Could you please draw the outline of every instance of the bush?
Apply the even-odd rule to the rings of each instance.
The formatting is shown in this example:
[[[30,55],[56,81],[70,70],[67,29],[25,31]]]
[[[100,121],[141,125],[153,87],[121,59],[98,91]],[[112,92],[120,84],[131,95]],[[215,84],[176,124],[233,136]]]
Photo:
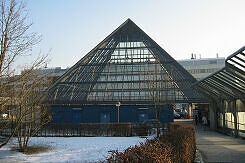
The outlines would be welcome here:
[[[170,142],[173,148],[173,153],[175,153],[174,157],[173,158],[174,162],[179,162],[179,163],[183,162],[184,163],[188,163],[193,162],[195,158],[196,146],[195,130],[194,126],[190,124],[174,123],[169,123],[168,126],[168,131],[169,131],[166,136],[160,137],[160,141],[165,141]]]
[[[111,155],[107,160],[109,162],[158,162],[162,162],[166,163],[170,162],[179,163],[189,163],[194,161],[196,148],[195,135],[195,130],[193,125],[184,124],[176,123],[169,123],[168,128],[168,132],[167,134],[153,140],[149,140],[144,143],[142,143],[138,146],[130,147],[123,152],[113,151]]]
[[[114,151],[110,151],[112,152],[111,157],[106,160],[111,163],[114,162],[123,162],[127,163],[136,162],[136,163],[141,162],[146,162],[148,163],[153,162],[160,163],[165,162],[163,163],[168,163],[172,162],[171,157],[172,153],[170,152],[172,151],[170,146],[167,144],[162,143],[159,141],[148,141],[145,143],[141,143],[141,145],[139,146],[130,147],[123,152]]]

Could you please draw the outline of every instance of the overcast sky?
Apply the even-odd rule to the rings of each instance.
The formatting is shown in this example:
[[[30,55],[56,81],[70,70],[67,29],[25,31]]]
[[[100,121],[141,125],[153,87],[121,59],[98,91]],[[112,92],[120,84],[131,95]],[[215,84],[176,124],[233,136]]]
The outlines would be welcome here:
[[[226,57],[245,45],[245,23],[244,19],[245,13],[245,0],[26,0],[30,18],[34,23],[32,30],[38,33],[42,34],[42,42],[34,50],[34,52],[39,51],[46,52],[52,49],[51,51],[49,67],[70,67],[79,60],[108,35],[120,25],[128,18],[132,20],[143,30],[175,59],[189,59],[192,53],[196,54],[198,59],[200,54],[202,58],[214,58],[218,52],[220,57]]]

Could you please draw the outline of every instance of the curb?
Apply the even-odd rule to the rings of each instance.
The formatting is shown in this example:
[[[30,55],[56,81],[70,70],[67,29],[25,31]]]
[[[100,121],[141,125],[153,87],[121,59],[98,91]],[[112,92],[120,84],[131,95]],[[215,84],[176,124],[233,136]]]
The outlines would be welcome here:
[[[199,150],[197,148],[196,153],[194,163],[204,163],[202,156]]]

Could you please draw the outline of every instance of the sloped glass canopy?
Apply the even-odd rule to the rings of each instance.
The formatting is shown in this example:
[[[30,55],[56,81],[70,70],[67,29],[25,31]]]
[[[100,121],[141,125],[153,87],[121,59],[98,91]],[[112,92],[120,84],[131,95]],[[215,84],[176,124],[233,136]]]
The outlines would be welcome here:
[[[156,100],[160,103],[165,104],[169,103],[194,102],[203,101],[203,97],[190,86],[197,80],[191,75],[165,51],[158,45],[143,31],[133,22],[129,19],[107,37],[84,57],[79,61],[64,74],[57,81],[49,90],[49,96],[48,101],[52,104],[114,104],[119,101],[125,104],[153,104]]]
[[[184,100],[183,92],[179,90],[175,82],[171,78],[166,70],[162,68],[160,64],[151,53],[143,42],[119,42],[102,72],[101,72],[99,77],[91,92],[89,93],[88,97],[88,101],[123,101],[128,100],[147,101],[151,101],[153,96],[156,96],[162,101]]]
[[[231,55],[227,58],[225,63],[225,67],[212,74],[196,83],[195,87],[199,89],[208,95],[210,98],[218,100],[221,99],[229,100],[240,99],[245,99],[245,50],[245,46],[240,49]]]

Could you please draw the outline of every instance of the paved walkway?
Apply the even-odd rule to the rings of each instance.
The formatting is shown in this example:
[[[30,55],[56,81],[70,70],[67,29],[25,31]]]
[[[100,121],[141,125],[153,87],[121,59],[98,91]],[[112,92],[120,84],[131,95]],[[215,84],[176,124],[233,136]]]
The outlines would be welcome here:
[[[208,129],[204,130],[201,126],[197,126],[196,129],[196,137],[197,147],[200,152],[202,156],[203,161],[206,163],[245,163],[245,140],[240,138],[236,138],[229,136],[224,135],[217,132],[208,130]],[[182,123],[191,123],[191,121],[185,120],[186,121],[182,121]]]
[[[203,158],[204,162],[215,162],[234,163],[245,163],[245,140],[242,139],[224,135],[213,131],[209,131],[207,130],[205,131],[199,127],[197,127],[196,130],[196,134],[197,138],[196,143],[197,141],[197,147],[199,150]]]

